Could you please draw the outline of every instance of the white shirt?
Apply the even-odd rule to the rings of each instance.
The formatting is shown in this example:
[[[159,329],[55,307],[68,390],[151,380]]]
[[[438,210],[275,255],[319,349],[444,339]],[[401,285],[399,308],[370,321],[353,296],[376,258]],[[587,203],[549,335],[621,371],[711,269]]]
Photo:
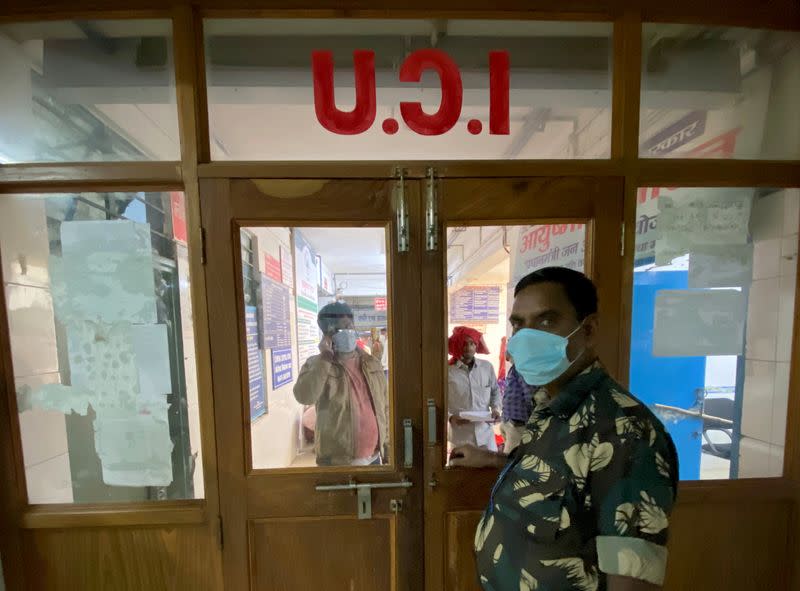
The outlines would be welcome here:
[[[384,370],[388,371],[389,367],[389,341],[388,336],[382,338],[383,350],[381,360]]]
[[[471,369],[460,360],[448,367],[448,409],[450,417],[464,411],[481,411],[500,410],[500,394],[495,372],[493,366],[487,361],[476,358]],[[450,440],[454,446],[468,443],[493,451],[497,449],[492,425],[487,422],[475,422],[467,425],[450,425]]]

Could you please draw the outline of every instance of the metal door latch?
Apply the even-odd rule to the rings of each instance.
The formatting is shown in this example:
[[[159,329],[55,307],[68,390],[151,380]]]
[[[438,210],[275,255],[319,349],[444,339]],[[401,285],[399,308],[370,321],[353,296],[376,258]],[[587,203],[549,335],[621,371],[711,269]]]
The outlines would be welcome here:
[[[414,484],[407,479],[397,482],[371,483],[356,483],[353,479],[346,484],[334,485],[319,485],[314,488],[318,491],[356,491],[357,501],[357,514],[359,519],[370,519],[372,516],[371,489],[411,488]],[[402,501],[400,507],[402,510]]]

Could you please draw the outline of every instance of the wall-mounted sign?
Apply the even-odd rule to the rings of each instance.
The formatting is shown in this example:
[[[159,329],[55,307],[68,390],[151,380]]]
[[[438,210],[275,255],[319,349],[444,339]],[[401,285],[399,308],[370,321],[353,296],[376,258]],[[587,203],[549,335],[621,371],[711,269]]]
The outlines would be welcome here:
[[[451,324],[462,324],[468,322],[488,323],[495,324],[499,322],[500,293],[500,286],[467,286],[451,294],[449,314]]]
[[[264,253],[264,274],[271,279],[279,283],[283,283],[281,262],[276,258],[267,253]]]
[[[387,297],[376,297],[374,300],[374,307],[375,311],[387,311]]]
[[[650,137],[640,148],[640,152],[645,152],[649,157],[661,156],[671,152],[701,136],[705,133],[707,115],[706,111],[693,111],[681,119]]]
[[[292,366],[293,364],[291,347],[283,349],[272,349],[271,354],[272,380],[272,387],[273,391],[292,382],[293,378]]]
[[[245,310],[246,337],[248,360],[248,370],[250,413],[251,421],[268,412],[264,389],[263,368],[262,356],[258,340],[258,328],[257,307],[248,305]]]
[[[293,261],[291,252],[286,246],[280,245],[280,258],[282,282],[290,288],[294,287]]]
[[[299,230],[294,230],[292,233],[294,242],[296,311],[298,362],[301,366],[307,358],[318,353],[317,345],[319,341],[319,329],[317,323],[318,301],[318,280],[316,254]]]
[[[376,117],[375,53],[370,50],[357,50],[353,52],[355,83],[355,107],[351,110],[343,111],[336,106],[334,92],[334,63],[332,51],[313,51],[312,60],[315,110],[318,122],[327,130],[340,135],[356,135],[371,129]],[[420,102],[400,102],[399,109],[403,121],[408,128],[420,135],[433,136],[444,135],[460,121],[463,98],[463,87],[461,73],[456,63],[443,51],[436,49],[420,49],[409,54],[400,66],[398,78],[402,82],[419,83],[425,70],[433,70],[439,75],[441,98],[438,110],[431,114],[425,113]],[[509,135],[509,108],[510,60],[508,51],[489,51],[489,108],[488,119],[490,135]],[[384,133],[391,135],[399,132],[400,124],[395,118],[388,118],[381,123]],[[484,129],[480,119],[470,119],[466,125],[470,134],[479,135]]]
[[[512,236],[511,265],[511,284],[513,285],[526,275],[541,268],[552,266],[562,266],[583,272],[585,265],[585,225],[577,223],[565,224],[539,225],[519,227]]]
[[[175,240],[185,243],[187,242],[187,227],[185,207],[185,198],[183,192],[170,192],[170,201],[172,217],[173,236]]]
[[[267,349],[291,347],[291,292],[284,284],[277,282],[262,274],[261,283],[261,294],[262,348]]]

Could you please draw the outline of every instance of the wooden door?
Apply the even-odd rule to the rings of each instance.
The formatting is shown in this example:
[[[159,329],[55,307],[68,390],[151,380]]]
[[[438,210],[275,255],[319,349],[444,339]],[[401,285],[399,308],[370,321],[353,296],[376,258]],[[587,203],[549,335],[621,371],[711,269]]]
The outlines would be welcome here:
[[[613,374],[620,366],[622,310],[621,235],[623,196],[622,181],[614,178],[537,178],[481,179],[460,178],[441,180],[438,185],[438,228],[441,248],[426,250],[422,264],[422,286],[425,304],[422,314],[423,348],[423,392],[429,404],[426,416],[426,435],[433,420],[435,425],[426,440],[425,465],[425,519],[426,591],[479,591],[473,553],[474,532],[497,474],[495,470],[446,469],[447,440],[447,374],[446,363],[448,319],[454,324],[464,323],[448,309],[448,278],[452,283],[453,265],[448,265],[447,249],[458,241],[457,233],[476,227],[514,229],[518,232],[517,249],[542,253],[528,258],[516,274],[542,266],[571,264],[578,267],[575,244],[557,249],[554,237],[573,233],[577,244],[583,241],[585,248],[583,267],[598,287],[602,330],[601,358]],[[507,252],[514,247],[513,241],[503,241]]]
[[[406,183],[402,200],[394,180],[208,180],[201,184],[202,223],[205,230],[212,364],[218,444],[225,589],[285,591],[312,589],[343,591],[362,589],[416,591],[422,588],[422,485],[421,406],[419,248],[401,247],[396,212],[401,200],[406,208],[411,245],[418,239],[419,193],[416,183]],[[266,469],[259,455],[278,439],[255,440],[260,421],[270,420],[270,437],[285,438],[287,421],[298,424],[291,390],[266,401],[267,414],[253,420],[251,372],[244,318],[253,302],[244,303],[244,290],[249,289],[248,266],[261,270],[262,290],[283,290],[275,285],[291,272],[284,259],[299,244],[297,235],[305,236],[313,251],[313,235],[330,241],[332,230],[335,244],[320,256],[332,266],[336,249],[358,248],[373,254],[375,231],[385,237],[386,300],[375,302],[375,308],[388,308],[389,361],[389,447],[385,465],[372,466],[300,464],[284,462]],[[294,380],[297,376],[299,356],[308,354],[308,336],[297,332],[310,310],[298,308],[292,313],[293,333],[303,342],[292,342]],[[356,487],[367,483],[384,486],[371,491],[371,518],[358,518],[357,509],[365,509],[364,498],[354,490],[317,490],[321,486]],[[293,244],[283,244],[271,254],[254,244],[266,239],[262,230],[292,236]],[[304,447],[308,406],[296,431],[288,431]],[[287,281],[293,302],[309,285]],[[312,431],[321,439],[324,427],[321,406]],[[307,261],[294,255],[294,274],[305,273]],[[351,283],[359,281],[354,272]]]

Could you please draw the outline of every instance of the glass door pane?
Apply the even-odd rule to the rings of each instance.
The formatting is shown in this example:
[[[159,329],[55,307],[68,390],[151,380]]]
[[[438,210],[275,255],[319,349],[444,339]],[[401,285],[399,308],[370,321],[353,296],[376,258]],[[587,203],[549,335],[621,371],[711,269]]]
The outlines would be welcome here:
[[[508,318],[511,312],[515,284],[527,274],[547,266],[562,266],[583,272],[585,268],[586,226],[583,222],[556,224],[477,226],[447,226],[448,342],[448,396],[447,411],[448,453],[452,447],[468,443],[487,449],[509,452],[518,440],[512,421],[526,421],[532,407],[531,391],[528,387],[524,392],[512,385],[512,392],[506,392],[506,373],[511,364],[506,355],[506,343],[511,334]],[[466,369],[464,355],[478,371],[478,384]],[[472,340],[478,333],[481,340],[476,343]]]
[[[251,459],[253,469],[302,468],[321,466],[378,466],[390,463],[389,352],[386,242],[386,228],[249,226],[241,228],[242,277],[248,373]]]

